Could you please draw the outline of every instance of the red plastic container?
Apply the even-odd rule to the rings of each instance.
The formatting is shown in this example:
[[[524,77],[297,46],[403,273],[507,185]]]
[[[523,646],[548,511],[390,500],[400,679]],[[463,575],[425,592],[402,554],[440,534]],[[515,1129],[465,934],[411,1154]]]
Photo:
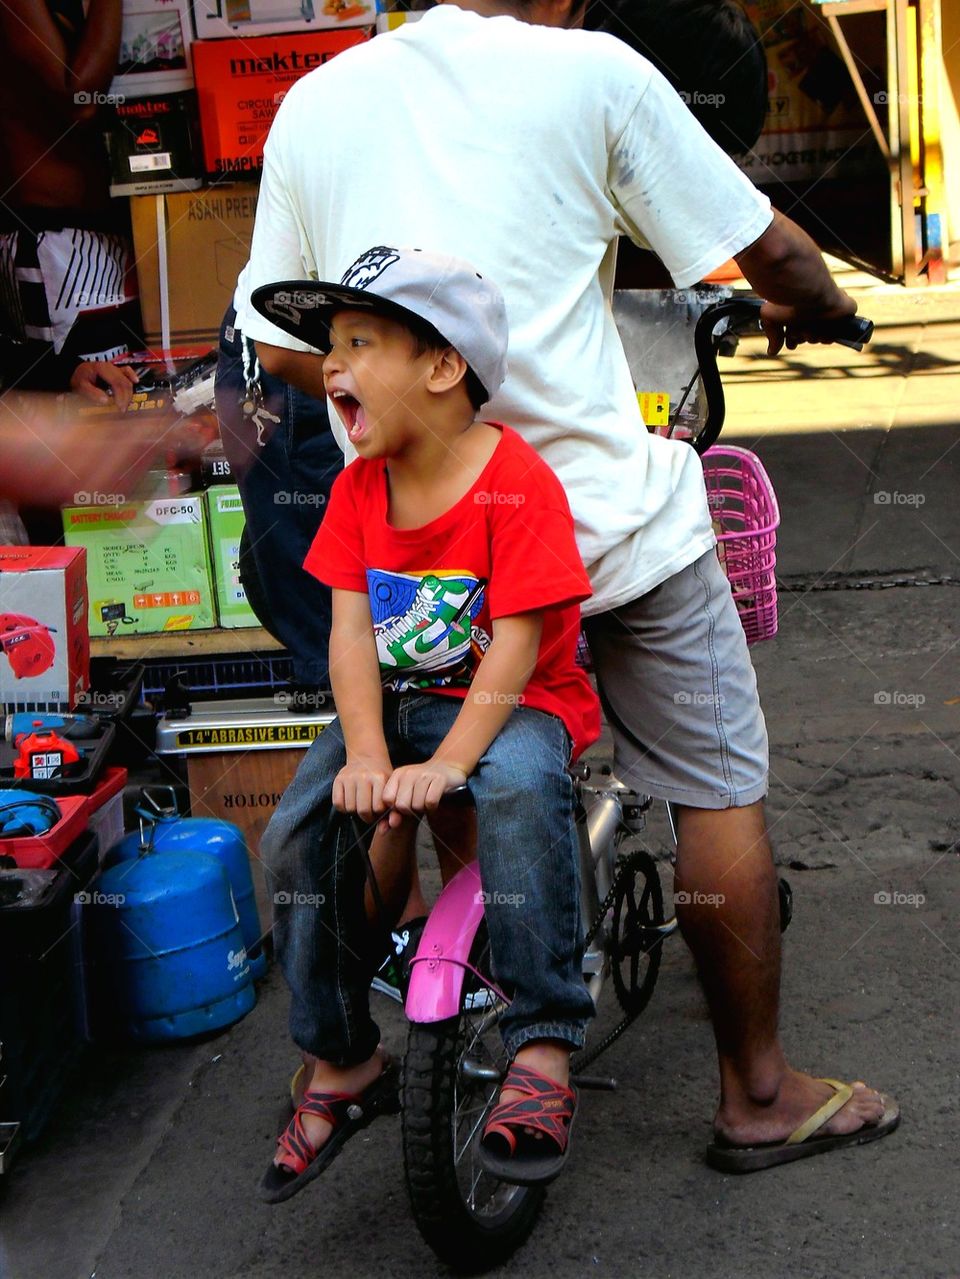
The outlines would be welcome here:
[[[84,831],[87,825],[89,796],[78,795],[54,799],[61,811],[61,820],[43,835],[0,838],[0,856],[12,856],[17,866],[32,869],[47,869],[55,865],[59,858]]]

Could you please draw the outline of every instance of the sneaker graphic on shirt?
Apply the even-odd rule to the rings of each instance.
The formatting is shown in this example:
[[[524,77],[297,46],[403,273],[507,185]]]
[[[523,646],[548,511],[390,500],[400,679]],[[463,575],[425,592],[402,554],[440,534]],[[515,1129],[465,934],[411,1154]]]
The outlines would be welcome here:
[[[374,627],[379,661],[382,669],[402,671],[427,671],[458,664],[469,654],[471,646],[471,606],[473,593],[470,582],[460,578],[444,579],[432,574],[421,579],[412,603],[404,613],[378,624]]]

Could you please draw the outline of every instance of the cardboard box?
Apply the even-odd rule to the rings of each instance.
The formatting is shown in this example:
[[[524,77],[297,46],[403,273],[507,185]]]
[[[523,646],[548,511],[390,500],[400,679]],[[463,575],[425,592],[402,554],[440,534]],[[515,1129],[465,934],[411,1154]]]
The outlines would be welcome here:
[[[245,520],[239,489],[236,485],[217,485],[207,490],[206,497],[211,559],[216,591],[219,626],[227,628],[254,627],[261,625],[248,603],[245,591],[240,581],[239,564],[239,548]]]
[[[107,142],[111,166],[110,195],[115,196],[194,190],[202,186],[202,167],[199,152],[199,127],[193,90],[121,102],[115,108],[115,117],[107,134]]]
[[[218,440],[204,448],[200,457],[201,479],[201,485],[206,488],[217,486],[231,485],[235,478],[230,461],[223,450],[222,442]]]
[[[215,624],[214,599],[207,545],[205,506],[202,494],[112,505],[81,505],[64,508],[62,515],[67,546],[86,546],[90,633],[94,635],[139,634],[210,628]]]
[[[125,99],[172,92],[192,88],[193,81],[189,50],[194,35],[190,12],[190,0],[123,0],[121,36],[118,69],[109,89],[112,95]]]
[[[366,27],[347,30],[325,31],[310,35],[288,35],[196,42],[192,48],[199,105],[204,162],[208,174],[258,176],[262,168],[263,144],[282,98],[293,83],[346,49],[368,40],[370,33]]]
[[[131,202],[132,226],[145,338],[150,345],[164,345],[216,340],[224,312],[232,299],[238,276],[248,259],[257,201],[257,190],[249,185],[223,184],[194,193],[132,197]],[[162,301],[165,291],[171,323],[168,343],[162,340]],[[166,251],[166,281],[161,280],[159,246],[162,240]]]
[[[51,709],[65,706],[72,709],[89,685],[89,634],[87,628],[86,552],[82,549],[0,546],[0,699],[6,711]]]
[[[281,703],[282,697],[276,694],[273,699],[247,698],[223,702],[196,703],[191,715],[183,719],[163,719],[157,726],[156,752],[172,763],[171,755],[184,758],[193,816],[217,818],[235,823],[244,831],[247,841],[258,904],[265,926],[271,917],[274,887],[266,883],[259,856],[259,846],[264,829],[311,742],[332,722],[335,713],[332,705],[312,715],[293,714]]]
[[[245,38],[295,32],[304,32],[372,24],[378,10],[377,0],[193,0],[193,20],[198,39]]]
[[[419,21],[427,10],[410,10],[396,9],[386,12],[379,13],[376,20],[376,34],[384,34],[390,31],[395,30],[407,23]]]

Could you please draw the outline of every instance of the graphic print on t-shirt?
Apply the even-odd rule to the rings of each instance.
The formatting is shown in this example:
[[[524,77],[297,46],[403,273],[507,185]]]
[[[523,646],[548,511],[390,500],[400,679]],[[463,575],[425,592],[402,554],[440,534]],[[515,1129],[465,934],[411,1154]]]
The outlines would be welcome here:
[[[368,568],[366,574],[379,663],[384,686],[398,691],[437,686],[469,687],[478,663],[490,642],[489,633],[474,622],[483,607],[486,582],[467,572],[437,569],[428,573],[405,573]]]

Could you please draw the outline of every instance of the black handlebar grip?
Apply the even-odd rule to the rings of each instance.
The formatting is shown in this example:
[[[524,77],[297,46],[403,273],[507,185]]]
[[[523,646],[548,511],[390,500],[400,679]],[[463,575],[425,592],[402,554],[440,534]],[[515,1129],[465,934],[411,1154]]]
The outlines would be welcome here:
[[[863,317],[854,315],[840,319],[823,322],[809,326],[808,331],[820,340],[842,345],[861,352],[865,345],[870,342],[874,331],[874,323]]]

